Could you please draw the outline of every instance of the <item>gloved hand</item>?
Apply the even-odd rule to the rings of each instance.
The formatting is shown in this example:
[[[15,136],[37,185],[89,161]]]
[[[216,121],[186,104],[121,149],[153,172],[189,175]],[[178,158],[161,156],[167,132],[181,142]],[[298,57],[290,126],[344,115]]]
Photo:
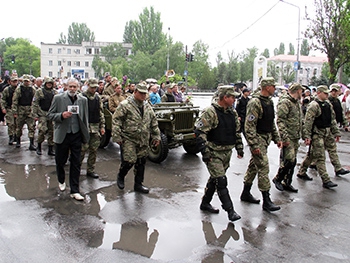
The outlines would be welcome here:
[[[210,152],[204,152],[206,153],[202,153],[202,161],[206,163],[210,162],[211,161]]]
[[[245,156],[244,155],[244,153],[243,149],[238,149],[237,151],[237,155],[241,157]]]

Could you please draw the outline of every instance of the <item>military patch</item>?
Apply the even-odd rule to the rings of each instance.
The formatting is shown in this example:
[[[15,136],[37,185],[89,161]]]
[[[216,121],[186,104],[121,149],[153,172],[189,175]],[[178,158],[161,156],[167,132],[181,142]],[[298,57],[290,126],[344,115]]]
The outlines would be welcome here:
[[[196,128],[200,128],[204,126],[202,125],[204,125],[202,121],[201,120],[196,124]]]
[[[248,121],[253,121],[255,118],[256,117],[252,114],[248,117]]]

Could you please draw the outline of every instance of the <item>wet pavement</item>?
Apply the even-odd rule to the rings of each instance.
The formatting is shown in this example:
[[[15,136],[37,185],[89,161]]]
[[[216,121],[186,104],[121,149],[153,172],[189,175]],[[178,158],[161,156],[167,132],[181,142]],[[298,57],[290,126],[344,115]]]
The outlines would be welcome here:
[[[172,149],[164,163],[156,164],[148,161],[146,165],[145,185],[152,189],[148,195],[133,192],[133,175],[131,170],[126,178],[126,188],[120,191],[116,185],[116,176],[120,162],[119,146],[111,142],[106,149],[99,149],[96,171],[100,176],[98,180],[85,177],[86,162],[83,164],[80,188],[86,199],[83,203],[70,199],[68,189],[62,194],[58,189],[53,157],[47,156],[47,146],[43,143],[43,155],[39,156],[28,150],[29,142],[25,135],[20,149],[7,145],[7,126],[0,126],[0,262],[209,262],[350,262],[349,246],[350,240],[350,174],[335,178],[332,166],[327,157],[327,168],[332,180],[339,185],[333,190],[324,189],[316,170],[309,170],[309,175],[315,179],[309,182],[294,179],[293,185],[299,189],[299,193],[278,192],[272,183],[271,198],[282,210],[272,213],[263,212],[261,205],[243,203],[239,199],[244,174],[250,158],[249,150],[246,145],[244,159],[237,160],[235,150],[227,173],[230,194],[235,206],[242,219],[233,223],[229,222],[225,210],[213,215],[201,212],[199,206],[208,175],[200,154],[196,156],[186,154],[182,148]],[[350,133],[343,132],[338,148],[340,160],[344,167],[349,168],[349,156]],[[269,147],[270,169],[270,179],[274,176],[278,168],[279,154],[277,147],[273,144]],[[302,144],[298,156],[298,165],[306,154],[307,148]],[[252,191],[254,196],[261,198],[255,180]],[[216,194],[211,202],[214,206],[221,207]]]

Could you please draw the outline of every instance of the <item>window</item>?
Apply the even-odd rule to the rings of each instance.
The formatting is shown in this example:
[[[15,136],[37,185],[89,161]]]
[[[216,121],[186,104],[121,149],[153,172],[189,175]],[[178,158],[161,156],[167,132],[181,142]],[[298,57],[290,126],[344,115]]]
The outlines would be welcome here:
[[[314,68],[313,73],[314,76],[318,75],[317,74],[317,68]]]
[[[49,66],[53,66],[53,61],[51,60],[48,61],[49,65]]]
[[[58,48],[58,54],[61,54],[62,53],[62,49],[60,48]]]
[[[67,66],[71,66],[71,61],[68,61],[67,64]]]
[[[85,61],[85,67],[89,67],[89,62],[87,61]]]
[[[89,77],[89,73],[87,72],[85,72],[85,79],[88,79]]]
[[[96,52],[93,54],[100,54],[100,49],[99,48],[95,48],[94,52]]]
[[[53,77],[52,71],[47,72],[49,73],[49,77]]]
[[[67,77],[70,78],[71,76],[71,72],[67,72]]]
[[[67,54],[71,54],[71,49],[67,49]]]
[[[52,54],[53,51],[52,48],[49,48],[49,54]]]
[[[87,48],[86,50],[86,54],[92,54],[92,48]]]
[[[60,61],[58,61],[58,66],[61,66],[62,64],[62,62]]]
[[[80,49],[76,49],[75,48],[74,53],[79,54],[80,54]]]
[[[80,66],[80,61],[75,61],[74,64],[76,66]]]
[[[300,68],[300,71],[299,71],[302,76],[303,73],[303,68]]]

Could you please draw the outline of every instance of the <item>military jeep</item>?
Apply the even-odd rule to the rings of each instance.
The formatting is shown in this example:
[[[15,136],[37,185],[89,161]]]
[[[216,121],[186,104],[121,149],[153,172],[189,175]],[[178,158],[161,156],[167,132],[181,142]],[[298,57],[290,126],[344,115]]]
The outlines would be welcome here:
[[[150,143],[150,150],[148,158],[153,162],[160,163],[167,158],[169,150],[177,147],[182,146],[187,153],[191,154],[195,154],[199,152],[196,144],[196,140],[194,132],[194,124],[199,115],[199,107],[188,103],[169,102],[153,105],[153,109],[156,115],[158,121],[158,125],[161,132],[161,140],[159,145],[155,147]],[[101,137],[100,148],[106,147],[109,143],[112,133],[112,113],[106,108],[104,109],[106,124],[105,135]]]

